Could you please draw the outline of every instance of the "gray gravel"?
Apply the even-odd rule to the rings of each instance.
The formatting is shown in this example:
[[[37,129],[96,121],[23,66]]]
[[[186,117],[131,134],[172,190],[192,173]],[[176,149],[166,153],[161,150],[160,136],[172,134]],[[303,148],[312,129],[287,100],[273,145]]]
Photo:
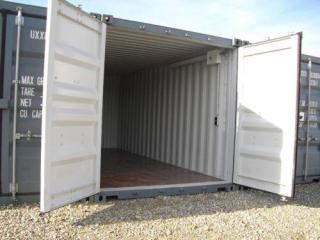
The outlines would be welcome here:
[[[235,192],[224,192],[176,197],[160,197],[153,199],[122,201],[114,201],[98,204],[73,204],[41,216],[37,204],[25,204],[5,206],[0,206],[0,239],[7,239],[142,239],[315,239],[320,240],[320,183],[297,186],[297,194],[295,200],[285,202],[275,195],[253,190],[246,190]]]

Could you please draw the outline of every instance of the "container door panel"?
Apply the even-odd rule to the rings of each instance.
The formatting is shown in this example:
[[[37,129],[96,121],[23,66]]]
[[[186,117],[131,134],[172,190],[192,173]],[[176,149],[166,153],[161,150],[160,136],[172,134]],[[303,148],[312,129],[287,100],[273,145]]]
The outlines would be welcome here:
[[[44,75],[43,104],[42,133],[41,162],[41,201],[40,208],[43,213],[97,193],[100,189],[100,164],[102,108],[104,64],[106,33],[106,25],[74,6],[63,0],[49,0],[48,4]]]
[[[258,43],[239,48],[238,63],[238,89],[237,122],[235,157],[234,172],[234,182],[238,184],[283,195],[283,196],[292,197],[294,192],[294,184],[296,149],[298,97],[300,56],[300,51],[301,33],[290,36]]]

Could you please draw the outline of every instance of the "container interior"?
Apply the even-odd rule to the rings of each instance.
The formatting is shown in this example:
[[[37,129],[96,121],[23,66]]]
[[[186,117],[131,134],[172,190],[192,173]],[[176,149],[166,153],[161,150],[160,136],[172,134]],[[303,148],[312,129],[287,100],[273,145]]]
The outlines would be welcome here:
[[[233,140],[234,118],[235,94],[229,86],[234,80],[233,72],[235,63],[233,50],[223,49],[205,43],[193,42],[187,39],[179,39],[110,26],[107,33],[106,65],[104,89],[102,145],[101,170],[101,188],[135,187],[161,185],[207,182],[215,182],[225,180],[231,181],[232,164]],[[221,49],[221,64],[207,64],[207,52],[214,49]]]

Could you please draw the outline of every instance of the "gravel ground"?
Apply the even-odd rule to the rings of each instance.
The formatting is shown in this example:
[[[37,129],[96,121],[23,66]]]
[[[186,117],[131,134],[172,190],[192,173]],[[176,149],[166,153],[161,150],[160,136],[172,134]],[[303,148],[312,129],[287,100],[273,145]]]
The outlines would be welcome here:
[[[153,199],[114,201],[96,204],[84,203],[73,204],[41,216],[37,204],[25,204],[5,206],[0,206],[0,239],[7,239],[136,239],[315,239],[320,240],[320,182],[306,185],[297,185],[297,194],[295,200],[285,202],[275,195],[253,190],[244,190],[236,192],[221,192],[217,193],[175,197],[160,197]]]

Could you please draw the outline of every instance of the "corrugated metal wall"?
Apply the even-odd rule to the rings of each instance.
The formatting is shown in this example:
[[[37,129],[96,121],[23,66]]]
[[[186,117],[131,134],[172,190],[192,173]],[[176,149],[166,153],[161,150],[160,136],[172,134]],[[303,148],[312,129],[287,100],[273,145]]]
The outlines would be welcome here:
[[[309,56],[303,56],[303,60],[301,64],[301,77],[300,100],[300,115],[299,130],[297,168],[297,181],[306,181],[311,180],[316,177],[320,177],[320,123],[319,125],[320,117],[319,109],[320,111],[320,59],[318,58],[311,57],[312,64],[311,69],[311,78],[309,83],[308,79],[308,60]],[[307,145],[307,131],[309,132],[308,148]],[[310,99],[308,98],[309,94],[309,85],[310,83]],[[310,106],[309,115],[308,112],[308,106]],[[308,123],[308,116],[309,118],[309,126]]]
[[[223,136],[226,132],[226,121],[228,90],[228,81],[231,64],[229,56],[224,56],[222,65],[207,65],[206,61],[201,61],[185,64],[178,64],[170,66],[166,66],[140,71],[122,79],[120,85],[109,82],[117,81],[116,77],[106,82],[110,89],[106,91],[110,95],[105,102],[105,109],[109,113],[105,113],[104,134],[110,136],[104,136],[104,147],[114,147],[115,139],[119,140],[117,148],[127,151],[206,174],[213,175],[221,178],[225,176],[227,163],[225,155],[227,137]],[[215,117],[220,114],[221,127],[215,126]],[[119,99],[115,101],[115,95],[119,90]],[[114,123],[118,113],[118,126]],[[116,106],[119,106],[119,112],[116,111]],[[114,130],[118,128],[118,136]],[[219,84],[218,77],[221,79]],[[115,90],[116,85],[119,89]]]
[[[216,130],[214,124],[214,118],[216,110],[217,70],[217,66],[209,66],[203,62],[172,68],[166,67],[158,69],[153,69],[135,74],[128,79],[122,82],[121,95],[121,106],[123,106],[121,113],[121,149],[148,157],[203,173],[212,174],[213,167],[207,165],[212,163],[214,158]]]
[[[103,124],[102,128],[104,133],[106,133],[102,135],[102,148],[118,148],[118,126],[119,118],[118,120],[119,114],[119,92],[120,76],[107,76],[104,83],[103,116]]]

